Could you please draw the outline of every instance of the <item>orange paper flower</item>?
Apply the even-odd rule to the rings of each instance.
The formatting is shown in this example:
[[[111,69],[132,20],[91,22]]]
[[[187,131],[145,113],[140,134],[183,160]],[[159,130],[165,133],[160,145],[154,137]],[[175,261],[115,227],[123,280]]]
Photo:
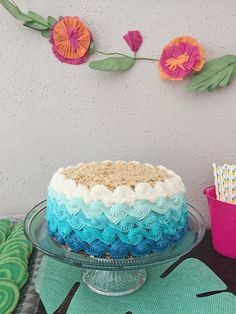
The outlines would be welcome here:
[[[52,27],[50,38],[52,45],[52,49],[55,55],[61,62],[65,62],[71,64],[80,64],[86,61],[88,54],[89,47],[92,40],[92,36],[89,30],[85,24],[77,17],[64,17]]]
[[[186,36],[182,36],[174,39],[164,47],[159,63],[161,77],[164,79],[177,80],[181,80],[191,72],[192,70],[199,71],[202,69],[204,62],[204,51],[202,47],[197,43],[197,41],[190,37]]]

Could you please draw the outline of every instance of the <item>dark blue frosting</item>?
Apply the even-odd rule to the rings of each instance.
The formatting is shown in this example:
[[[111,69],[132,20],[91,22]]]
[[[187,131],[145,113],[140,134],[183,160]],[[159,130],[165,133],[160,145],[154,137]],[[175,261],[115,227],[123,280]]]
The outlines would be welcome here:
[[[69,236],[68,236],[66,240],[66,244],[72,251],[77,253],[78,252],[79,252],[85,248],[84,245],[83,241],[75,234],[77,233],[71,232]]]
[[[133,245],[125,243],[120,240],[116,240],[113,244],[109,246],[98,240],[93,241],[89,244],[83,241],[73,232],[69,235],[65,241],[59,233],[60,232],[56,232],[52,235],[55,239],[60,245],[65,243],[73,252],[84,252],[89,255],[97,257],[103,257],[107,253],[113,258],[119,259],[128,257],[129,256],[144,256],[148,255],[153,252],[160,252],[164,251],[175,243],[177,239],[162,239],[156,242],[154,241],[145,239],[141,243],[137,245]],[[184,230],[180,230],[178,233],[178,241],[184,234]]]

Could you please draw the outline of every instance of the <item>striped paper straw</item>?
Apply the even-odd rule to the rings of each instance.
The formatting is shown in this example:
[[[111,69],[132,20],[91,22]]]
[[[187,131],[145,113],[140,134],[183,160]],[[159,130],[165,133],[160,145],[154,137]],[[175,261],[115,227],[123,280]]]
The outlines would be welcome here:
[[[214,179],[216,194],[218,200],[219,198],[219,187],[218,182],[217,171],[217,167],[215,163],[213,163],[213,167]]]
[[[232,181],[232,203],[235,204],[236,204],[236,167],[235,165],[231,165]]]
[[[217,165],[214,162],[213,165],[214,180],[215,186],[217,199],[228,203],[236,204],[236,165],[224,164],[223,166]]]

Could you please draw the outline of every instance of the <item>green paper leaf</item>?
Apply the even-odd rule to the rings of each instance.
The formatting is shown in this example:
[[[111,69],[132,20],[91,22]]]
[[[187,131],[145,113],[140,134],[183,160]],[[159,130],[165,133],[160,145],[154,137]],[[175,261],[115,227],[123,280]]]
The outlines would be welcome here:
[[[36,13],[35,13],[31,11],[29,11],[28,14],[29,17],[34,21],[38,23],[46,26],[49,27],[49,25],[47,21],[42,17]]]
[[[42,36],[48,39],[49,39],[50,35],[50,29],[45,29],[47,30],[42,30],[41,33]]]
[[[48,16],[47,20],[48,20],[49,25],[52,26],[58,22],[58,20],[51,16]]]
[[[15,18],[18,20],[26,22],[27,21],[31,21],[32,19],[22,12],[16,5],[11,2],[7,0],[0,0],[0,2],[5,9]]]
[[[48,26],[40,24],[40,23],[33,21],[28,21],[30,22],[25,22],[23,25],[28,27],[39,31],[46,30],[50,30],[50,28]]]
[[[93,61],[89,63],[89,67],[92,69],[102,71],[126,71],[128,70],[134,65],[135,61],[133,58],[129,57],[110,57],[102,60],[94,61]]]
[[[225,75],[223,79],[221,77],[221,81],[219,82],[219,86],[221,87],[225,87],[230,84],[229,83],[231,77],[234,70],[234,66],[232,63],[229,67],[228,65],[227,71],[225,71]]]
[[[95,44],[93,40],[90,44],[89,49],[89,54],[95,53],[94,52],[95,48]]]
[[[236,302],[236,296],[228,292],[226,284],[210,269],[203,263],[196,259],[189,258],[178,264],[173,264],[175,261],[148,268],[149,276],[145,286],[134,294],[119,298],[113,298],[104,297],[101,303],[101,296],[90,292],[84,284],[80,286],[74,295],[66,312],[68,314],[81,313],[79,314],[100,313],[125,313],[129,311],[136,314],[145,314],[149,313],[156,314],[204,314],[220,314],[224,313],[231,314],[235,314]],[[36,279],[35,288],[41,299],[45,307],[46,313],[54,313],[64,301],[66,297],[76,281],[81,277],[81,269],[77,267],[64,264],[45,256],[42,261]],[[199,298],[195,295],[214,291],[217,293],[206,297]],[[55,284],[57,287],[57,292],[55,295]]]
[[[203,69],[198,73],[193,76],[187,88],[188,91],[195,91],[202,92],[207,90],[212,91],[218,87],[225,87],[228,85],[230,85],[233,79],[236,74],[236,55],[227,55],[222,57],[214,59],[206,63]]]
[[[7,0],[0,0],[0,2],[4,7],[11,15],[17,19],[19,19],[21,15],[21,12],[19,10],[14,4]]]

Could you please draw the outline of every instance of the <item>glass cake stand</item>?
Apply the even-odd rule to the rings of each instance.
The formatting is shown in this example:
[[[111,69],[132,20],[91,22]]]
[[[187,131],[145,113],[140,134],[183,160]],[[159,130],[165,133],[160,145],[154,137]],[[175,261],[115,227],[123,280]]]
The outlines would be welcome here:
[[[183,238],[176,244],[161,253],[153,253],[147,256],[123,259],[101,258],[92,257],[84,254],[74,253],[56,244],[50,237],[47,230],[47,224],[45,219],[46,201],[43,201],[34,207],[28,214],[25,219],[25,233],[27,237],[36,247],[47,255],[59,261],[83,268],[82,275],[82,279],[89,289],[98,294],[110,296],[119,296],[129,294],[143,286],[147,278],[147,272],[145,268],[173,260],[187,253],[195,247],[202,239],[205,233],[205,226],[201,215],[190,205],[188,205],[189,218],[187,231]]]

